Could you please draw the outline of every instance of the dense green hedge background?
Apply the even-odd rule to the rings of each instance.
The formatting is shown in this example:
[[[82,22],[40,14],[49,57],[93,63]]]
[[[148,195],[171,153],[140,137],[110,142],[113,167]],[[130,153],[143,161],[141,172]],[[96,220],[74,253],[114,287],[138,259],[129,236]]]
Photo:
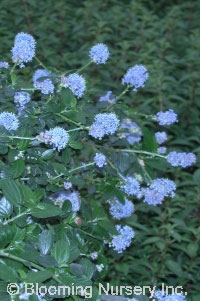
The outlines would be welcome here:
[[[147,0],[106,0],[102,1],[44,0],[37,1],[33,0],[0,0],[0,33],[1,37],[0,60],[10,60],[10,52],[15,35],[21,31],[28,32],[34,36],[37,41],[37,56],[47,65],[63,71],[76,68],[88,62],[88,50],[97,42],[102,42],[108,45],[111,53],[111,57],[105,66],[91,66],[84,75],[88,81],[88,89],[91,93],[88,97],[88,102],[95,102],[103,91],[112,90],[116,96],[121,89],[120,84],[122,76],[127,69],[135,64],[144,64],[148,69],[150,77],[145,88],[140,90],[135,94],[128,95],[122,100],[126,102],[126,97],[132,97],[132,106],[141,112],[154,114],[159,110],[171,108],[178,113],[180,122],[168,130],[169,136],[168,148],[183,151],[194,151],[198,156],[200,137],[200,123],[199,119],[200,97],[200,2],[196,0],[175,1],[163,0],[159,1]],[[173,169],[170,176],[175,179],[178,187],[176,199],[166,201],[163,205],[152,209],[142,204],[136,204],[136,212],[133,217],[128,219],[127,223],[135,228],[137,235],[131,248],[121,257],[117,257],[110,252],[106,255],[110,270],[103,280],[114,284],[151,285],[162,281],[167,285],[182,285],[189,295],[188,301],[200,301],[200,250],[199,246],[200,236],[200,192],[199,185],[200,177],[199,162],[186,170]],[[34,67],[32,62],[23,72],[31,82]],[[164,166],[158,166],[159,175],[164,175]],[[156,163],[151,160],[150,164],[156,168]],[[144,124],[138,117],[135,121]]]

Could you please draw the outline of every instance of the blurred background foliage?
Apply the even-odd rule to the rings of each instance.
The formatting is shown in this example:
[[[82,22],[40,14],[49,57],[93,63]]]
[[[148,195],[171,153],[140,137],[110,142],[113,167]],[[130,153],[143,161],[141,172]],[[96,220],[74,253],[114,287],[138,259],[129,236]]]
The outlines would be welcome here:
[[[150,77],[145,88],[124,97],[122,102],[131,97],[133,109],[143,113],[154,114],[160,110],[171,108],[179,115],[179,123],[168,130],[169,137],[168,150],[199,152],[200,132],[199,110],[200,106],[200,1],[196,0],[175,1],[165,0],[156,1],[150,0],[103,0],[81,1],[67,0],[20,0],[0,0],[0,34],[1,38],[0,55],[0,60],[10,60],[10,52],[15,35],[20,31],[28,32],[34,36],[37,41],[37,55],[45,65],[57,68],[62,72],[82,66],[88,61],[88,51],[96,42],[102,42],[108,45],[111,55],[106,65],[99,66],[93,65],[83,73],[88,82],[87,101],[95,103],[103,91],[112,90],[116,96],[121,92],[121,78],[127,69],[136,64],[143,64],[147,67]],[[109,267],[109,273],[102,280],[115,284],[152,285],[164,282],[167,285],[182,285],[189,295],[188,300],[200,301],[200,250],[199,246],[200,236],[200,193],[199,185],[200,177],[199,162],[188,170],[174,169],[167,175],[176,181],[178,188],[177,197],[164,202],[164,204],[153,209],[138,202],[135,214],[127,220],[127,224],[133,226],[137,234],[131,248],[126,251],[123,256],[119,256],[109,251],[105,259]],[[34,63],[30,63],[23,71],[31,83]],[[157,169],[158,174],[164,175],[165,166],[159,165],[151,160],[150,165]],[[140,120],[137,116],[135,120],[138,124],[150,126],[147,120]]]

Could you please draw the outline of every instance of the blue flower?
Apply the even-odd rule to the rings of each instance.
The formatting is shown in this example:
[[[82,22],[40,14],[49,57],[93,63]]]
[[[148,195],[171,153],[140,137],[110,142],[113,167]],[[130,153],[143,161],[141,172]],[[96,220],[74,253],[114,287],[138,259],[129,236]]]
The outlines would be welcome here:
[[[106,202],[109,203],[110,207],[109,211],[110,213],[115,219],[120,220],[122,218],[127,218],[131,216],[133,214],[134,210],[134,204],[132,202],[127,199],[125,199],[125,203],[123,205],[117,198],[113,198],[115,199],[109,200]]]
[[[127,226],[116,225],[116,229],[119,233],[119,235],[114,235],[110,244],[108,245],[111,247],[118,253],[120,254],[121,253],[127,248],[131,245],[132,239],[134,238],[135,234],[131,227]]]
[[[21,32],[16,35],[14,43],[14,46],[11,51],[12,51],[12,58],[13,62],[17,62],[18,65],[20,65],[20,67],[24,67],[24,64],[22,63],[26,63],[32,61],[32,60],[35,55],[35,47],[36,43],[33,37],[29,34]]]
[[[142,188],[142,190],[141,191],[144,197],[144,202],[149,203],[147,204],[155,206],[162,203],[164,199],[163,195],[154,190],[150,188]]]
[[[161,298],[164,298],[164,295],[162,291],[160,290],[159,290],[154,293],[154,297],[158,299],[159,301],[163,299]]]
[[[172,109],[167,110],[169,111],[163,112],[158,112],[156,115],[156,120],[159,124],[163,126],[164,125],[170,125],[174,123],[178,122],[177,115]]]
[[[66,87],[64,88],[69,88],[77,98],[81,98],[83,95],[86,88],[86,83],[84,77],[76,73],[73,73],[66,77],[62,77],[61,82],[61,86]]]
[[[68,190],[71,188],[72,188],[72,183],[70,182],[64,182],[64,187],[67,191]]]
[[[81,201],[79,193],[76,191],[74,191],[68,195],[66,199],[70,201],[72,206],[72,211],[76,212],[79,211],[81,203]]]
[[[127,72],[124,76],[122,80],[122,84],[127,84],[133,87],[133,91],[137,91],[138,88],[143,87],[149,76],[149,75],[145,66],[141,65],[136,65],[133,67],[129,68]]]
[[[49,77],[50,77],[50,73],[44,69],[37,69],[34,74],[33,77],[33,81],[34,85],[37,85],[38,84],[45,79]]]
[[[26,104],[30,101],[30,94],[27,92],[16,92],[14,96],[14,102],[18,108],[19,115],[20,113],[21,115],[21,113],[25,108]]]
[[[157,290],[154,294],[154,298],[155,298],[159,301],[186,301],[185,296],[181,294],[178,294],[166,295],[165,291],[163,295],[163,293],[160,289],[158,292]]]
[[[107,60],[109,56],[109,52],[108,47],[104,44],[100,43],[94,46],[90,49],[90,53],[89,55],[92,61],[97,64],[104,64]]]
[[[37,89],[41,90],[41,93],[46,95],[51,94],[54,92],[54,85],[51,79],[47,78],[52,76],[51,75],[48,71],[47,71],[43,69],[39,69],[35,71],[33,78],[33,85],[35,89]]]
[[[14,113],[4,112],[0,114],[0,126],[4,126],[6,129],[6,130],[10,131],[13,130],[17,130],[19,126],[19,121],[15,114]]]
[[[59,207],[62,207],[63,203],[67,200],[71,202],[72,207],[72,211],[75,212],[79,211],[81,203],[81,201],[79,193],[76,191],[69,192],[65,191],[61,191],[57,193],[54,193],[54,195],[50,197],[53,201],[55,205],[59,205]]]
[[[111,103],[111,104],[115,102],[116,99],[115,98],[112,93],[112,91],[107,91],[107,92],[103,97],[102,95],[99,99],[99,102],[107,102]]]
[[[40,87],[41,93],[46,95],[51,94],[54,92],[54,85],[50,79],[48,79],[44,80],[44,81],[40,83]]]
[[[162,131],[164,132],[156,132],[155,135],[157,143],[160,144],[165,143],[163,142],[167,141],[167,136],[166,132]]]
[[[92,137],[97,138],[100,140],[101,140],[104,135],[110,135],[114,134],[117,130],[119,126],[119,120],[115,113],[100,113],[95,116],[95,119],[93,124],[92,124],[90,128],[89,135],[94,136]]]
[[[140,142],[142,134],[142,132],[140,128],[136,123],[131,121],[131,119],[127,118],[125,119],[123,119],[121,124],[120,128],[123,132],[118,135],[122,138],[126,138],[129,144],[131,144],[131,145],[137,142]],[[127,131],[123,131],[124,129]]]
[[[144,197],[144,202],[148,203],[150,205],[157,206],[155,205],[161,204],[165,197],[171,197],[173,198],[175,196],[176,184],[172,181],[168,179],[162,178],[157,178],[159,179],[155,179],[152,183],[150,183],[148,188],[143,188],[141,191],[141,192]]]
[[[185,168],[192,165],[192,164],[196,162],[196,156],[192,153],[181,152],[177,152],[173,151],[174,152],[170,152],[167,156],[167,160],[171,165],[175,167],[180,166],[184,168]]]
[[[3,68],[8,69],[9,67],[9,66],[8,62],[0,62],[0,69]]]
[[[157,150],[158,153],[162,154],[166,153],[167,149],[166,147],[158,147]]]
[[[129,176],[124,179],[125,183],[120,186],[120,189],[124,191],[127,195],[132,196],[136,196],[140,195],[140,183],[134,178],[130,176]]]
[[[69,139],[69,134],[63,128],[59,127],[54,127],[56,128],[51,129],[48,131],[40,133],[40,137],[41,141],[45,143],[45,144],[49,144],[53,146],[54,149],[56,149],[57,147],[58,151],[59,151],[67,146]]]
[[[106,156],[100,153],[96,153],[94,159],[94,161],[97,166],[101,168],[108,163],[106,161]]]

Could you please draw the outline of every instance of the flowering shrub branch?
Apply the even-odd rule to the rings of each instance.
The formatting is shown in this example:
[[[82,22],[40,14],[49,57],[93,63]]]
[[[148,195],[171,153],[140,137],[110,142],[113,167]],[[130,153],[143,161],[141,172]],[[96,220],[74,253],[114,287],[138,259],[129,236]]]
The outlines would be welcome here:
[[[119,257],[132,245],[137,234],[125,221],[134,215],[135,204],[142,202],[147,206],[160,206],[167,199],[175,197],[176,185],[174,181],[165,177],[160,173],[154,179],[145,161],[155,159],[166,160],[168,167],[189,167],[196,162],[196,156],[192,153],[169,151],[163,145],[168,139],[166,131],[154,131],[136,124],[129,116],[136,115],[147,118],[158,126],[167,127],[178,122],[177,114],[171,109],[151,115],[125,110],[118,109],[121,100],[144,87],[149,77],[148,69],[142,65],[136,65],[130,68],[122,78],[122,84],[126,87],[116,98],[111,90],[101,95],[98,102],[94,104],[92,100],[86,101],[87,82],[80,73],[92,64],[101,65],[105,64],[110,56],[109,48],[102,43],[92,46],[89,52],[90,61],[84,67],[62,73],[46,67],[36,56],[36,42],[30,34],[20,33],[15,38],[12,54],[13,67],[8,73],[9,65],[6,61],[0,63],[0,75],[6,87],[11,93],[6,101],[2,103],[0,117],[0,151],[2,155],[0,187],[1,194],[0,207],[0,230],[7,239],[0,243],[1,268],[7,265],[13,281],[18,281],[21,286],[33,275],[36,281],[50,285],[57,283],[81,283],[85,286],[92,285],[96,289],[99,277],[103,277],[108,269],[104,257],[108,250]],[[20,87],[17,80],[23,76],[23,68],[34,59],[43,68],[34,71],[31,88]],[[6,259],[22,263],[17,273]],[[18,68],[22,69],[19,76]],[[50,295],[47,300],[53,300]]]

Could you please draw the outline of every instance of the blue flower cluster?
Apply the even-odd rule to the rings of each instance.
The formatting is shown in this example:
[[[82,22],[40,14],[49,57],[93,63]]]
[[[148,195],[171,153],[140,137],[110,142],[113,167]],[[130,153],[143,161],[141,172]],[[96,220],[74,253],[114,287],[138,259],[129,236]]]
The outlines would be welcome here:
[[[115,113],[100,113],[95,116],[95,118],[94,122],[91,126],[89,131],[89,135],[100,140],[104,137],[104,135],[114,134],[117,130],[119,126],[120,123],[118,118]]]
[[[178,122],[177,115],[172,109],[167,110],[169,111],[163,112],[158,112],[156,115],[156,120],[159,124],[160,125],[164,126],[166,125],[170,125],[174,123]]]
[[[3,68],[8,69],[9,67],[9,66],[8,62],[0,62],[0,69]]]
[[[75,212],[79,211],[81,203],[81,201],[79,193],[76,191],[74,191],[67,196],[67,200],[69,200],[71,202],[72,206],[72,211]]]
[[[165,147],[158,147],[157,150],[157,152],[161,154],[165,154],[167,152],[167,148]]]
[[[175,167],[180,166],[184,168],[185,168],[192,165],[192,164],[196,162],[196,156],[192,153],[181,152],[177,152],[173,151],[174,152],[170,152],[167,156],[167,160],[171,165]]]
[[[64,187],[67,191],[68,190],[71,188],[72,188],[72,183],[70,182],[64,182]]]
[[[67,200],[71,202],[72,207],[72,211],[75,212],[79,211],[81,203],[81,201],[79,193],[76,191],[69,192],[65,191],[60,191],[59,193],[55,193],[51,198],[55,205],[59,205],[59,207],[62,207],[63,203]]]
[[[136,123],[131,121],[131,119],[127,118],[125,119],[123,119],[121,124],[120,129],[122,130],[126,129],[126,131],[121,131],[123,132],[118,135],[122,138],[126,138],[129,144],[132,145],[137,142],[140,142],[142,134],[142,132],[140,128]]]
[[[58,149],[58,151],[65,148],[67,146],[69,139],[69,134],[63,128],[59,127],[55,127],[55,128],[49,130],[45,132],[40,133],[40,137],[41,141],[45,143],[45,144],[49,144],[53,146],[54,149]]]
[[[19,126],[19,121],[17,117],[14,113],[4,112],[0,114],[0,126],[2,126],[6,128],[6,130],[10,131],[13,130],[17,130]]]
[[[122,80],[122,84],[127,84],[133,87],[133,91],[137,91],[138,88],[143,87],[149,76],[149,75],[145,66],[141,65],[136,65],[133,67],[129,68],[127,72],[124,76]]]
[[[35,55],[35,47],[36,43],[33,37],[29,34],[21,32],[16,35],[14,43],[14,46],[11,51],[12,51],[12,58],[13,62],[17,62],[17,63],[20,67],[24,67],[24,64],[22,63],[26,63],[32,61],[32,60]]]
[[[166,132],[162,131],[164,132],[156,132],[155,134],[156,140],[158,144],[161,144],[167,141],[167,136]]]
[[[109,56],[109,52],[108,47],[104,44],[100,43],[96,45],[91,48],[90,51],[89,55],[92,61],[97,64],[105,64],[105,63],[107,60]]]
[[[107,164],[106,160],[106,156],[101,153],[96,153],[94,159],[94,161],[97,166],[101,168]]]
[[[133,214],[134,210],[134,204],[130,201],[127,199],[125,199],[125,203],[123,205],[117,198],[113,198],[115,199],[109,200],[106,202],[109,203],[110,206],[109,211],[113,218],[119,220],[123,218],[127,218],[131,216]]]
[[[135,234],[135,233],[132,229],[132,228],[126,225],[125,226],[117,225],[116,224],[116,229],[119,233],[119,235],[114,235],[110,244],[108,245],[111,247],[118,253],[120,254],[121,253],[127,248],[131,245],[132,239],[134,238]]]
[[[157,300],[158,301],[186,301],[186,299],[184,295],[180,294],[176,294],[168,295],[162,293],[164,292],[160,291],[156,291],[154,295],[154,296]]]
[[[102,95],[99,99],[99,102],[107,102],[111,103],[111,104],[115,102],[116,99],[113,94],[112,91],[107,91],[107,92],[103,97]]]
[[[140,194],[140,183],[134,178],[130,176],[129,176],[124,179],[125,183],[120,186],[120,189],[124,191],[127,195],[132,196],[139,196]]]
[[[144,198],[144,202],[149,203],[147,204],[155,206],[162,203],[165,197],[169,197],[169,196],[173,198],[175,196],[176,184],[172,181],[168,179],[162,178],[157,178],[159,179],[155,179],[152,183],[150,183],[148,188],[142,188],[141,192]]]
[[[76,73],[73,73],[66,77],[62,77],[61,80],[61,86],[66,87],[64,88],[69,88],[77,98],[81,98],[83,95],[86,88],[86,82],[84,78],[80,75]]]
[[[51,75],[49,72],[43,69],[39,69],[35,71],[33,78],[33,85],[35,89],[37,89],[41,90],[41,93],[46,95],[51,94],[54,92],[54,85],[51,79],[50,79],[46,77],[50,77]]]
[[[30,101],[30,94],[27,92],[16,92],[14,96],[14,102],[18,108],[18,110],[19,116],[25,108],[27,103]]]

